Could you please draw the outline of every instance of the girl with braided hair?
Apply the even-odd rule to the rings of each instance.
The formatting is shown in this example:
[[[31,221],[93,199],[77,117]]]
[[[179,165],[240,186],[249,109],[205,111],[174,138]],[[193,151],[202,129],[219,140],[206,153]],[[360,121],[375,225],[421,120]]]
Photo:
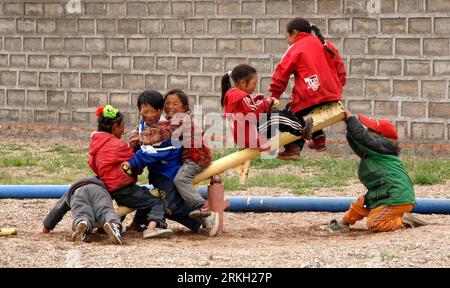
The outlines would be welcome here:
[[[296,18],[287,23],[285,35],[287,41],[290,46],[277,66],[273,74],[269,90],[271,93],[271,97],[278,99],[285,90],[289,82],[290,76],[294,73],[294,86],[291,95],[290,102],[286,108],[300,120],[314,108],[327,102],[337,101],[341,100],[342,87],[346,84],[346,73],[344,65],[338,51],[329,41],[325,40],[317,26],[302,18]],[[298,160],[301,151],[305,142],[304,138],[285,146],[285,151],[278,154],[278,158],[285,160]],[[326,148],[325,143],[325,134],[321,130],[313,133],[311,141],[307,144],[311,149],[323,150]],[[312,30],[316,36],[311,35]]]

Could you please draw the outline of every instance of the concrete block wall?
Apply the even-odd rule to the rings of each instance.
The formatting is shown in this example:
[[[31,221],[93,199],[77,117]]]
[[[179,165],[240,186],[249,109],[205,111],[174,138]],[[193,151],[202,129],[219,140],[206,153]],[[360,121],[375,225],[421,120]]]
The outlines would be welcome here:
[[[0,4],[0,123],[13,123],[43,125],[95,126],[95,108],[100,104],[111,103],[127,113],[130,124],[135,124],[137,118],[136,97],[144,89],[152,88],[165,92],[173,88],[183,88],[190,96],[192,103],[202,104],[204,113],[215,111],[219,113],[220,77],[242,61],[255,66],[260,74],[259,91],[266,94],[272,72],[287,48],[284,38],[285,24],[295,16],[305,17],[320,27],[324,35],[338,47],[345,62],[348,74],[348,81],[343,94],[344,103],[352,112],[368,114],[373,117],[386,117],[395,121],[402,141],[449,144],[450,124],[449,80],[450,76],[450,1],[446,0],[151,0],[66,0],[2,0]],[[345,126],[341,124],[332,127],[330,132],[342,135]],[[283,103],[287,101],[290,92],[283,94]]]

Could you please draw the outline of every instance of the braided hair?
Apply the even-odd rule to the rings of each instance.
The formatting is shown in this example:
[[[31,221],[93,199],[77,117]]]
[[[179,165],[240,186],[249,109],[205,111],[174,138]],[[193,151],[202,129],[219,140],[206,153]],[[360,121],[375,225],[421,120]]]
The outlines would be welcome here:
[[[222,78],[221,83],[222,89],[221,102],[221,106],[224,107],[224,103],[225,95],[228,90],[232,88],[232,82],[237,83],[241,80],[249,81],[257,72],[255,68],[247,64],[241,64],[237,66],[233,69],[233,70],[225,74]]]

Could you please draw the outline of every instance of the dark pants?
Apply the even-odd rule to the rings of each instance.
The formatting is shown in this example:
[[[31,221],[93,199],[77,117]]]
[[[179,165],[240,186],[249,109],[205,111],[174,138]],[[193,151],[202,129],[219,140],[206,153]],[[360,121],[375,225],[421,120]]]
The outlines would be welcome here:
[[[260,118],[258,125],[258,131],[264,135],[269,139],[276,135],[278,129],[281,132],[288,132],[294,135],[299,136],[303,136],[303,124],[298,118],[294,116],[289,112],[285,110],[272,110],[266,114],[266,120],[264,117]]]
[[[149,182],[156,188],[160,190],[161,199],[165,206],[166,210],[166,217],[169,219],[177,222],[196,232],[200,229],[202,222],[198,219],[190,219],[189,214],[194,208],[190,207],[183,199],[177,190],[172,180],[162,175],[153,173],[149,173]]]
[[[167,224],[165,220],[164,213],[164,206],[162,201],[152,195],[147,187],[134,184],[132,184],[120,189],[110,193],[111,195],[118,205],[125,206],[137,210],[135,219],[140,219],[139,222],[146,222],[138,224],[147,224],[151,221],[155,221],[159,224],[156,226],[163,228],[167,228]]]

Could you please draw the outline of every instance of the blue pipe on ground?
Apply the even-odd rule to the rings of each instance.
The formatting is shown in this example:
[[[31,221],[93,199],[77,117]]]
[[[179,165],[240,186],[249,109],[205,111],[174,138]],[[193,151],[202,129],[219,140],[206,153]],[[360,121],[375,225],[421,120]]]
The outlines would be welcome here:
[[[357,198],[341,197],[337,198],[329,197],[259,197],[231,196],[225,198],[230,202],[230,206],[225,210],[231,212],[300,212],[304,211],[327,212],[344,212],[350,207],[350,203]],[[5,198],[14,198],[18,199],[33,198],[60,198],[68,189],[70,185],[0,185],[0,199]],[[442,199],[416,198],[416,205],[412,212],[424,214],[450,214],[450,199]],[[207,195],[207,186],[199,186],[199,191],[205,199]],[[150,185],[146,185],[150,189],[154,188]]]

